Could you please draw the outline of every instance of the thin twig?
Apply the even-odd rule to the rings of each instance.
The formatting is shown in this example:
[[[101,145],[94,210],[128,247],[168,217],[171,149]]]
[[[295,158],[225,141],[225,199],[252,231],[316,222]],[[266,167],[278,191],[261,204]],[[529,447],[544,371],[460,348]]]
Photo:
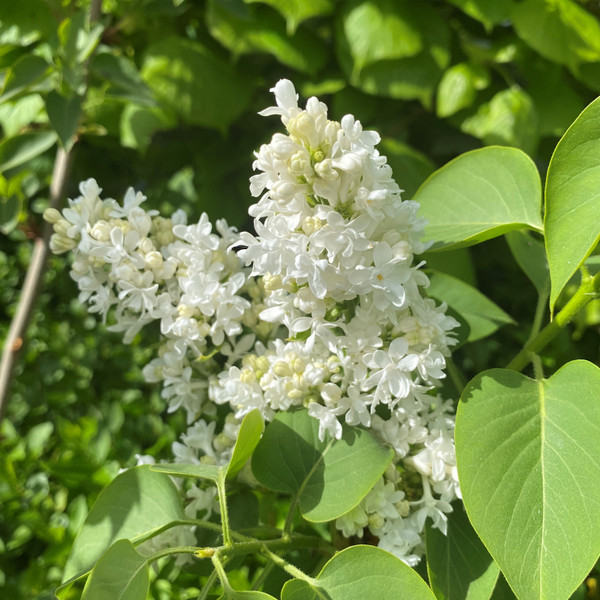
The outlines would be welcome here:
[[[40,290],[42,277],[49,251],[49,240],[53,230],[52,225],[45,223],[41,237],[35,238],[30,264],[27,271],[16,312],[14,316],[4,345],[0,367],[0,423],[3,416],[14,372],[14,367],[20,352],[33,309]],[[72,151],[66,152],[60,146],[57,151],[50,190],[50,206],[56,208],[60,207],[64,193],[72,160]]]
[[[18,305],[5,341],[0,364],[0,424],[4,414],[14,373],[14,369],[17,359],[24,344],[24,340],[31,316],[34,307],[41,287],[41,282],[49,251],[49,241],[53,231],[52,225],[46,223],[43,228],[42,235],[35,240],[30,263],[26,275]],[[56,155],[50,187],[49,206],[57,209],[61,206],[73,157],[73,147],[68,152],[59,146]],[[90,23],[100,19],[102,0],[92,0],[90,8]]]

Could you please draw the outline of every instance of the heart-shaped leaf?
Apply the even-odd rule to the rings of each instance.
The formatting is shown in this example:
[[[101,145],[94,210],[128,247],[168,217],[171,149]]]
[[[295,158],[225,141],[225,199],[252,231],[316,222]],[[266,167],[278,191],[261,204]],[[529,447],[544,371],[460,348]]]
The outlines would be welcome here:
[[[446,249],[475,244],[500,235],[510,230],[526,227],[541,231],[541,184],[538,172],[534,164],[526,154],[515,148],[491,146],[463,154],[432,174],[419,189],[413,198],[421,204],[421,213],[428,221],[425,231],[425,239],[435,242],[432,249]]]
[[[600,137],[600,97],[590,104],[574,122],[557,145],[549,165],[546,183],[545,236],[551,281],[550,307],[553,307],[560,293],[571,277],[595,247],[600,239]]]
[[[150,580],[147,559],[136,551],[131,541],[123,539],[114,543],[101,557],[92,571],[84,589],[81,600],[105,600],[109,598],[116,600],[146,600],[148,593]]]
[[[99,495],[76,538],[64,571],[64,580],[68,580],[77,575],[90,569],[99,558],[116,540],[125,539],[137,541],[149,536],[163,526],[173,521],[186,519],[176,487],[167,475],[151,471],[147,464],[129,469],[116,477]]]
[[[486,371],[473,379],[464,391],[457,413],[456,424],[456,448],[458,472],[465,505],[471,522],[520,600],[566,600],[590,570],[600,554],[600,416],[600,368],[586,361],[572,361],[547,380],[536,381],[513,371],[497,369]]]
[[[318,435],[319,421],[309,416],[308,411],[301,410],[294,412],[279,412],[267,427],[253,455],[252,470],[260,483],[273,490],[299,495],[299,508],[306,519],[315,522],[329,521],[338,517],[355,507],[372,488],[392,460],[394,451],[374,438],[370,432],[356,427],[345,426],[342,439],[320,441]]]
[[[281,600],[363,600],[367,599],[388,600],[435,600],[435,596],[416,572],[390,553],[373,546],[356,545],[348,548],[337,554],[325,565],[313,584],[297,579],[290,580],[282,588]]]

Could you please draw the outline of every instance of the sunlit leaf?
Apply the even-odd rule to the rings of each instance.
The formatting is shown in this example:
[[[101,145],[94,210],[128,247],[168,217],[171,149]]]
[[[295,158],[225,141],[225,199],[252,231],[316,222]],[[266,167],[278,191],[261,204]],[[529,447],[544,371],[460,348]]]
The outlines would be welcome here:
[[[383,473],[393,457],[394,451],[378,442],[370,432],[354,427],[345,427],[341,440],[326,439],[322,442],[318,439],[319,421],[309,416],[307,410],[291,412],[279,412],[267,427],[252,457],[252,469],[259,482],[272,490],[298,494],[300,510],[306,519],[317,522],[332,520],[353,509],[371,489]]]
[[[496,369],[483,372],[472,380],[463,393],[456,417],[456,448],[458,472],[464,501],[471,522],[520,600],[565,600],[574,591],[593,566],[600,553],[600,463],[600,404],[597,399],[600,386],[600,368],[586,361],[573,361],[565,365],[547,380],[536,381],[513,371]]]
[[[260,440],[264,426],[264,422],[259,410],[255,409],[244,417],[238,435],[227,471],[227,477],[233,477],[247,462]]]
[[[282,588],[281,600],[364,600],[374,598],[378,600],[435,600],[435,597],[429,588],[416,572],[394,556],[377,547],[356,545],[345,549],[327,562],[313,584],[297,579],[290,580]]]
[[[115,542],[100,558],[90,574],[82,595],[81,600],[136,600],[146,600],[148,594],[150,581],[147,559],[136,551],[130,540],[122,539]]]
[[[9,138],[7,138],[0,142],[0,172],[3,172],[23,164],[41,154],[50,148],[55,144],[57,137],[56,133],[52,131],[42,131],[26,133]]]
[[[553,307],[560,293],[571,277],[595,247],[600,239],[600,137],[600,99],[596,99],[585,109],[561,139],[553,154],[547,174],[546,187],[545,219],[544,223],[546,248],[550,270],[551,286],[550,306]]]
[[[129,469],[117,476],[99,495],[76,538],[66,565],[63,577],[65,581],[90,569],[97,560],[117,539],[128,539],[134,541],[147,537],[168,523],[186,518],[181,503],[177,489],[168,476],[150,470],[149,466],[145,465]]]
[[[414,198],[421,206],[421,213],[428,221],[425,232],[425,239],[434,242],[433,248],[452,248],[475,244],[524,226],[541,231],[541,183],[537,169],[529,157],[519,150],[505,147],[487,147],[463,154],[432,174],[418,190]]]

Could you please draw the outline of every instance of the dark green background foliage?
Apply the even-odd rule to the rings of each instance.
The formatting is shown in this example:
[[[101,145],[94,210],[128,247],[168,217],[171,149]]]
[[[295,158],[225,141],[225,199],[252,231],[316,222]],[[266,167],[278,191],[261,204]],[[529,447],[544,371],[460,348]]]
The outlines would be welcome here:
[[[94,176],[107,195],[119,198],[130,184],[150,195],[149,204],[167,213],[182,207],[193,220],[203,211],[243,228],[250,225],[245,211],[252,201],[247,187],[254,152],[280,125],[255,113],[273,103],[269,90],[282,76],[293,80],[303,100],[314,93],[329,104],[331,117],[339,120],[348,111],[382,135],[382,149],[408,199],[433,170],[465,151],[491,144],[519,147],[532,156],[543,177],[558,139],[583,108],[600,93],[600,27],[598,2],[557,0],[104,0],[99,25],[88,24],[89,0],[0,0],[0,124],[3,134],[0,149],[0,334],[4,338],[15,310],[33,242],[42,228],[41,213],[47,205],[56,142],[75,153],[67,194],[75,197],[79,180]],[[141,367],[151,359],[157,332],[146,331],[126,347],[78,303],[76,287],[68,275],[68,257],[51,259],[21,357],[0,437],[0,596],[8,598],[51,598],[76,531],[98,491],[124,466],[135,464],[135,454],[170,455],[170,444],[186,426],[181,415],[166,415],[159,390],[143,382]],[[536,292],[499,238],[453,256],[441,254],[428,256],[429,265],[477,286],[503,310],[494,329],[512,318],[493,339],[474,335],[454,355],[456,367],[468,379],[482,369],[506,364],[526,340]],[[596,301],[543,354],[548,372],[576,356],[598,361],[597,328],[600,312]],[[153,598],[184,598],[198,577],[184,574],[167,564],[152,583]],[[282,582],[273,578],[270,584],[275,594]],[[278,510],[261,505],[262,514]],[[457,396],[450,382],[447,394]]]

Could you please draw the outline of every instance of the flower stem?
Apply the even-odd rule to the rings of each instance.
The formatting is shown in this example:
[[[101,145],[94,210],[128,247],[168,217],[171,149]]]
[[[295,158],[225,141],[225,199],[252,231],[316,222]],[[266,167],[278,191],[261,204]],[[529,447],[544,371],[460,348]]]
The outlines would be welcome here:
[[[229,524],[227,501],[226,497],[225,480],[226,476],[224,470],[221,470],[217,479],[217,487],[221,516],[222,531],[223,543],[225,547],[230,547],[232,544],[231,534]]]
[[[510,361],[506,368],[513,370],[520,371],[531,362],[532,356],[538,354],[577,314],[581,310],[592,300],[598,297],[600,293],[600,272],[592,277],[582,272],[582,282],[578,290],[551,322],[536,335],[526,343],[522,350]]]
[[[267,548],[263,548],[262,553],[275,564],[284,570],[295,578],[303,580],[312,585],[318,585],[315,579],[305,574],[305,573],[276,554],[272,552]]]

